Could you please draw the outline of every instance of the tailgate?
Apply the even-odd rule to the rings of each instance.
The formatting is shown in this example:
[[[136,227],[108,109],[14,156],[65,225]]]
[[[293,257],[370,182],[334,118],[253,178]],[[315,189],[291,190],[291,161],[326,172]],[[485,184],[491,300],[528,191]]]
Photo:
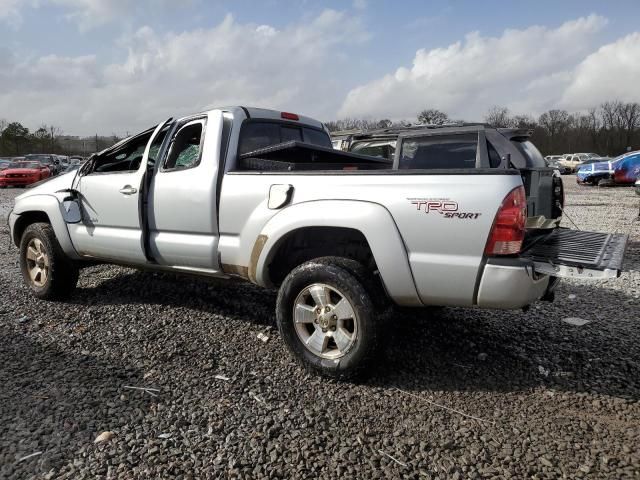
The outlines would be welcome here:
[[[621,274],[625,251],[628,239],[627,235],[572,230],[562,228],[554,230],[551,234],[543,236],[532,243],[529,248],[522,253],[521,257],[533,260],[535,272],[562,278],[600,279],[615,278]]]

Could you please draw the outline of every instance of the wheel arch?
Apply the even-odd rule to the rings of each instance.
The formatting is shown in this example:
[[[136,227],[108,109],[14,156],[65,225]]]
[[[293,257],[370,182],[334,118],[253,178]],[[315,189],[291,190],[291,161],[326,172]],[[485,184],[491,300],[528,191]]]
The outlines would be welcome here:
[[[257,238],[252,251],[248,272],[250,280],[262,286],[269,287],[275,286],[282,272],[277,273],[277,267],[272,268],[273,262],[279,262],[287,256],[286,247],[292,239],[304,237],[314,239],[312,243],[323,239],[326,247],[312,253],[316,256],[336,255],[336,247],[345,251],[344,257],[361,261],[365,256],[370,254],[373,264],[378,271],[382,283],[389,296],[398,304],[417,306],[421,305],[416,289],[403,240],[391,215],[383,206],[371,202],[338,200],[323,200],[297,204],[282,210],[266,224]],[[349,243],[355,247],[354,252],[349,252]],[[311,259],[301,255],[302,262]]]
[[[34,195],[25,198],[19,199],[10,215],[10,219],[12,239],[15,245],[19,246],[22,235],[25,229],[31,224],[39,222],[49,223],[53,229],[56,237],[65,254],[71,258],[76,259],[80,258],[74,248],[69,233],[66,223],[64,219],[63,207],[56,197],[48,195]]]

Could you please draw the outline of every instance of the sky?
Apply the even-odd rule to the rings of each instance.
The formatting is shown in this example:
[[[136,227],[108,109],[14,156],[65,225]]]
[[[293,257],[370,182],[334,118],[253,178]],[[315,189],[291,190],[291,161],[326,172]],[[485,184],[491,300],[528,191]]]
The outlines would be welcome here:
[[[453,119],[482,120],[489,107],[505,106],[514,114],[539,114],[554,107],[580,112],[607,100],[640,101],[640,3],[636,0],[595,1],[543,0],[524,2],[493,0],[409,0],[401,1],[351,0],[337,1],[285,0],[0,0],[0,118],[20,122],[33,130],[42,124],[54,124],[70,135],[115,134],[138,131],[166,119],[224,105],[244,105],[292,111],[327,121],[347,117],[381,118],[414,120],[419,111],[429,107],[446,111]]]

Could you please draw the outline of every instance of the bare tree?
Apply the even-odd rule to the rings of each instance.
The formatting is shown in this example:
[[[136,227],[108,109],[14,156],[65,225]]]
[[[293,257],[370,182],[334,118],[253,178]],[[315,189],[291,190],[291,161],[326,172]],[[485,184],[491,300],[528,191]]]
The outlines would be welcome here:
[[[619,116],[621,120],[624,133],[625,144],[624,145],[625,149],[630,147],[634,131],[640,126],[640,105],[637,103],[628,103],[622,104],[619,104]]]
[[[539,123],[546,131],[549,137],[549,141],[548,143],[550,151],[553,151],[556,146],[556,138],[560,135],[567,129],[569,122],[570,116],[567,111],[554,109],[542,114],[539,119]]]
[[[421,111],[417,116],[418,121],[423,124],[441,125],[450,122],[449,116],[445,113],[439,110],[435,109],[427,109]]]
[[[49,139],[49,131],[47,125],[41,125],[38,129],[34,131],[32,135],[38,152],[45,152],[50,144]]]
[[[535,129],[538,125],[538,123],[534,117],[530,115],[515,115],[511,120],[511,125],[518,128],[525,129]]]
[[[485,122],[490,125],[494,127],[509,127],[513,126],[513,120],[511,119],[509,110],[506,107],[494,106],[489,109],[489,110],[485,117]]]
[[[63,134],[63,130],[59,127],[52,125],[51,124],[48,128],[49,132],[49,137],[51,148],[51,153],[54,153],[56,148],[58,137],[59,137]]]

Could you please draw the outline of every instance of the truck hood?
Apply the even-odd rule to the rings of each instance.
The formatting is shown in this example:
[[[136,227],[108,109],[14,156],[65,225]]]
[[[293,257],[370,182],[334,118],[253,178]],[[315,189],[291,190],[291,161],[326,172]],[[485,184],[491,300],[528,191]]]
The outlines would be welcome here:
[[[76,173],[77,172],[73,171],[68,173],[53,177],[40,182],[33,187],[29,189],[24,193],[16,197],[16,201],[25,198],[35,195],[52,194],[58,191],[70,188]]]

